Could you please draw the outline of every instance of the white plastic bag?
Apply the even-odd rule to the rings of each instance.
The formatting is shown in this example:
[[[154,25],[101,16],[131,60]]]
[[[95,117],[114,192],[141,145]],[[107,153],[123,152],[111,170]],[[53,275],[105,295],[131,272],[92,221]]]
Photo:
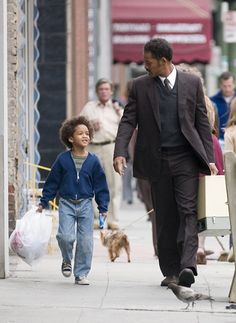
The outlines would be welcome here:
[[[16,228],[12,233],[10,237],[10,249],[14,252],[23,260],[28,264],[32,265],[34,261],[41,257],[47,252],[47,248],[51,233],[52,229],[52,219],[50,216],[46,216],[44,210],[42,213],[36,212],[37,207],[32,207],[22,218],[16,221]]]

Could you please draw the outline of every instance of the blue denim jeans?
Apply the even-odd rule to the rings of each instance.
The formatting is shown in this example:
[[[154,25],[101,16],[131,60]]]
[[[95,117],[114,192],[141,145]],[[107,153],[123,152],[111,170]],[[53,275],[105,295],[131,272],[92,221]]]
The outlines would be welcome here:
[[[74,204],[67,200],[61,198],[59,202],[59,226],[57,234],[57,238],[58,242],[62,255],[63,260],[68,263],[71,263],[73,256],[73,246],[76,239],[76,245],[74,263],[74,270],[73,270],[75,278],[81,278],[88,275],[91,268],[93,249],[93,225],[94,217],[93,213],[92,200],[88,199],[83,200],[78,204]]]

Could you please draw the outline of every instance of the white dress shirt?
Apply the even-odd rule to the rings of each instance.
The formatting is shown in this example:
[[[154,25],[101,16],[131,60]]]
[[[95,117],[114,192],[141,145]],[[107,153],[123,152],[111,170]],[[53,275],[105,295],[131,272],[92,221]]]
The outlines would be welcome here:
[[[174,65],[171,66],[173,66],[173,70],[172,71],[167,77],[163,77],[159,76],[159,77],[165,87],[164,80],[167,78],[169,82],[169,84],[172,90],[175,84],[177,74],[176,69]]]
[[[117,103],[112,103],[112,100],[109,100],[105,105],[98,101],[90,101],[85,105],[80,114],[82,116],[86,117],[90,122],[99,121],[100,125],[100,129],[94,132],[94,136],[92,142],[95,143],[99,143],[107,141],[114,141],[116,137],[117,132],[119,123],[122,115],[123,110],[121,106],[117,111]]]

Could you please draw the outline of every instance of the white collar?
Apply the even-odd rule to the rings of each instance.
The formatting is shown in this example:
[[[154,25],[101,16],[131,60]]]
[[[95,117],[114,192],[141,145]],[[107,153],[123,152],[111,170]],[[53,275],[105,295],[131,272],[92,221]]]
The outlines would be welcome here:
[[[112,99],[110,99],[104,104],[100,101],[98,99],[97,104],[99,106],[103,106],[104,107],[113,105],[112,104]]]
[[[171,72],[167,77],[163,77],[159,76],[159,77],[163,84],[164,86],[164,80],[167,78],[171,87],[172,88],[173,88],[176,80],[176,76],[177,74],[176,69],[174,65],[173,66],[172,64],[173,68]]]

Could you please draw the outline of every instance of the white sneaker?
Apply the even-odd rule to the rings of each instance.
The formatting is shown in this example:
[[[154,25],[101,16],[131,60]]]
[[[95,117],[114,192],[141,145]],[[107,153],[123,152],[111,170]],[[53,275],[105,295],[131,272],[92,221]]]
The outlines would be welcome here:
[[[82,285],[90,285],[90,284],[89,280],[85,277],[80,277],[82,278],[76,278],[75,280],[75,284]]]

